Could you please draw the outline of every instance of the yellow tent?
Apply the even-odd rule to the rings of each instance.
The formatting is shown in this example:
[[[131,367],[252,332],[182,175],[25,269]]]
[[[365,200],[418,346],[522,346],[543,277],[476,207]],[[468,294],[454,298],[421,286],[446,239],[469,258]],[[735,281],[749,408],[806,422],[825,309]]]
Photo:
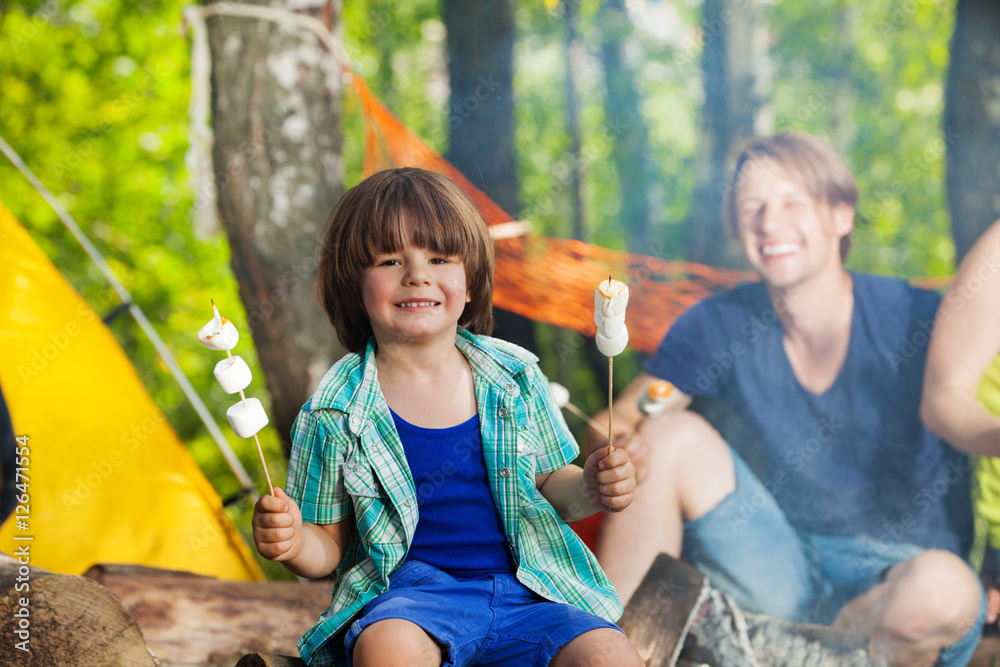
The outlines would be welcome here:
[[[146,391],[136,371],[98,314],[79,296],[11,214],[0,203],[0,380],[17,436],[26,436],[29,452],[19,493],[26,492],[29,502],[0,525],[0,551],[12,554],[27,547],[31,565],[60,573],[80,574],[95,563],[126,563],[188,571],[233,580],[259,580],[264,578],[248,547],[223,509],[221,500]]]

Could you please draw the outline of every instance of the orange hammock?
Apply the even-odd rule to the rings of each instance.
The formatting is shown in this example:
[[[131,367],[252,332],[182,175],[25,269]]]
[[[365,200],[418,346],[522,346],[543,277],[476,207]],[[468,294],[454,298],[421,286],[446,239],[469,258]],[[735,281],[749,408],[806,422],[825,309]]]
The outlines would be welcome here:
[[[673,321],[688,308],[717,289],[731,287],[741,282],[757,278],[750,272],[714,268],[694,263],[665,261],[659,258],[610,249],[569,239],[560,239],[530,233],[522,236],[496,239],[497,260],[494,306],[540,321],[572,329],[592,338],[596,331],[593,315],[593,294],[597,284],[611,275],[628,283],[631,292],[626,316],[631,348],[652,354]],[[365,130],[364,171],[366,175],[383,169],[404,166],[418,167],[446,175],[466,191],[481,209],[488,225],[513,221],[511,217],[398,119],[375,98],[361,77],[354,73],[353,84],[360,101]]]

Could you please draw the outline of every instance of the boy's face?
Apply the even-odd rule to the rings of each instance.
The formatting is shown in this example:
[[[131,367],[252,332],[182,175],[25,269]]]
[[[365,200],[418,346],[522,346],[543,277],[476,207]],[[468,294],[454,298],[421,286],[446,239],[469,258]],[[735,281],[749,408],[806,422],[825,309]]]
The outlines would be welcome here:
[[[441,337],[454,339],[457,324],[471,295],[467,287],[465,267],[460,257],[443,255],[428,249],[414,247],[408,244],[399,251],[377,255],[372,265],[364,270],[362,277],[362,298],[374,335],[381,346],[393,342],[407,344],[428,342]]]
[[[757,271],[768,286],[779,289],[793,287],[820,273],[841,270],[840,239],[850,231],[853,225],[853,207],[843,204],[833,207],[814,199],[802,184],[770,159],[748,167],[754,170],[745,174],[736,194],[737,236],[749,264]]]

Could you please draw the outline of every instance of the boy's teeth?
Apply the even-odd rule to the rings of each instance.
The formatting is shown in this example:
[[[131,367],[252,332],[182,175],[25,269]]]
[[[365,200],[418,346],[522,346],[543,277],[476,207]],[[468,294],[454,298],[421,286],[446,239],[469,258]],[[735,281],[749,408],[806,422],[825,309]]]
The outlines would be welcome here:
[[[434,306],[436,302],[425,301],[427,302],[408,302],[400,304],[399,307],[405,308],[412,307],[425,307]]]

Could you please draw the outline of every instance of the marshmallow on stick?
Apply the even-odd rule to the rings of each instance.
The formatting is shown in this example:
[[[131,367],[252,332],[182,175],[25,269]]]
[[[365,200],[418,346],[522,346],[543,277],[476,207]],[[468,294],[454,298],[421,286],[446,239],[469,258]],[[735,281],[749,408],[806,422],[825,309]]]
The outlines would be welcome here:
[[[609,453],[614,451],[612,410],[613,398],[613,358],[625,349],[629,340],[627,328],[625,324],[625,312],[628,301],[628,288],[626,284],[609,276],[608,280],[601,282],[595,291],[595,324],[597,325],[596,342],[600,352],[609,358],[609,421],[608,425],[609,445]]]
[[[647,390],[642,394],[638,400],[638,408],[646,417],[654,417],[660,414],[664,410],[666,401],[675,387],[669,382],[664,380],[658,380],[651,383]]]
[[[271,495],[275,495],[257,433],[268,424],[268,418],[259,399],[246,397],[243,390],[248,386],[253,376],[245,361],[231,353],[239,339],[238,331],[231,321],[221,316],[213,300],[212,305],[214,317],[200,329],[197,335],[199,341],[211,350],[226,351],[227,357],[215,366],[214,375],[226,393],[240,393],[241,402],[230,407],[226,414],[231,426],[239,438],[254,438]]]

